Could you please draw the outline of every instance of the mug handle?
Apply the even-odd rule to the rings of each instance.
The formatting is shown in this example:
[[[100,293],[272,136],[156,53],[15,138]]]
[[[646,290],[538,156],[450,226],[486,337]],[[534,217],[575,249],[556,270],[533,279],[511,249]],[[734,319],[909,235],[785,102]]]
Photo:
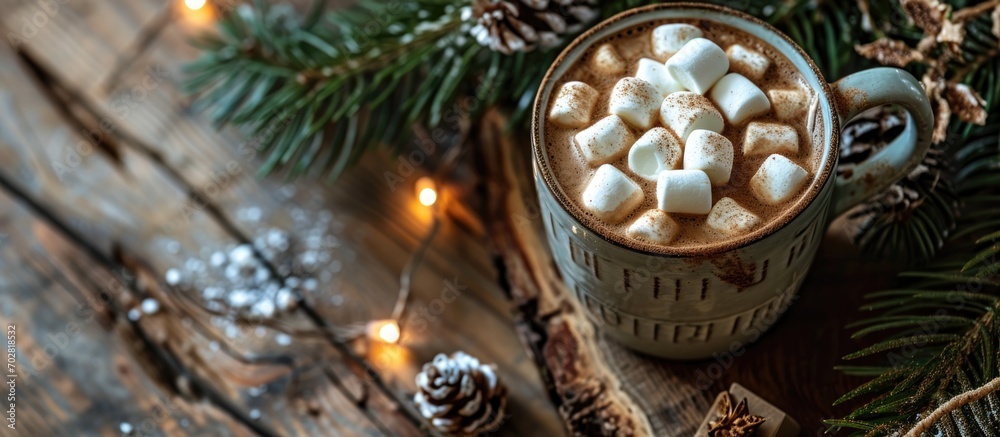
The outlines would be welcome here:
[[[884,190],[910,173],[923,159],[930,145],[934,122],[930,102],[921,85],[912,75],[901,69],[884,67],[871,69],[851,74],[832,84],[834,103],[842,127],[863,111],[885,104],[897,104],[907,111],[907,121],[903,132],[888,145],[856,166],[850,175],[835,178],[835,185],[830,219],[837,217],[859,203]]]

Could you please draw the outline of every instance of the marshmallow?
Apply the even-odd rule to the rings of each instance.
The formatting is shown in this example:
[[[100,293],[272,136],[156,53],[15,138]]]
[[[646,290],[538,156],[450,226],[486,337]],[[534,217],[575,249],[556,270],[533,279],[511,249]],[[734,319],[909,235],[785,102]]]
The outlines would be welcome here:
[[[733,144],[721,134],[706,130],[695,130],[690,135],[685,144],[683,162],[684,169],[693,170],[702,170],[707,174],[713,186],[721,186],[729,183],[734,157]]]
[[[753,82],[738,73],[730,73],[718,81],[711,91],[709,96],[730,123],[737,125],[750,118],[767,113],[770,109],[770,103],[767,97]]]
[[[671,94],[664,99],[660,108],[660,116],[663,124],[671,129],[682,141],[686,141],[691,132],[698,129],[708,130],[719,133],[723,130],[724,124],[722,115],[706,97],[692,92],[682,91]]]
[[[709,212],[712,206],[711,182],[707,174],[700,170],[686,170],[669,170],[661,172],[658,178],[656,190],[659,209],[666,212],[696,214],[705,214]]]
[[[549,114],[550,121],[562,127],[577,128],[586,126],[590,121],[592,110],[599,96],[598,91],[584,82],[572,81],[562,85],[557,93],[556,97]]]
[[[729,60],[724,51],[712,41],[704,38],[695,38],[688,42],[676,54],[666,61],[666,65],[673,78],[687,89],[700,94],[704,94],[721,78],[725,75],[729,68]]]
[[[783,156],[776,154],[771,154],[763,163],[750,181],[750,187],[755,197],[765,203],[773,205],[785,202],[795,195],[807,180],[809,173],[794,162]]]
[[[777,117],[784,120],[795,119],[805,112],[809,104],[809,98],[805,92],[795,89],[773,89],[768,91],[768,95],[772,106]]]
[[[583,205],[585,209],[599,218],[610,223],[617,223],[626,217],[642,202],[644,197],[642,189],[622,172],[612,165],[606,164],[600,166],[589,182],[582,195]]]
[[[651,44],[653,53],[657,58],[665,60],[671,57],[683,47],[690,40],[701,37],[702,33],[700,29],[694,26],[686,24],[668,24],[655,27],[651,33]]]
[[[660,127],[655,127],[639,138],[631,148],[628,155],[628,165],[630,170],[637,175],[648,180],[655,181],[660,172],[676,168],[680,164],[682,156],[682,150],[678,141],[667,129]]]
[[[651,84],[659,90],[661,94],[661,98],[678,91],[685,91],[684,87],[671,76],[665,65],[654,60],[645,58],[639,60],[635,77],[643,80]]]
[[[679,225],[666,213],[658,209],[651,209],[644,213],[630,225],[627,230],[627,234],[630,238],[651,243],[664,245],[668,244],[676,237],[679,232]]]
[[[625,152],[628,146],[634,142],[634,136],[622,119],[616,115],[612,114],[600,120],[590,127],[581,131],[575,135],[575,142],[583,156],[590,166],[595,166],[615,159]]]
[[[741,206],[734,200],[728,197],[724,197],[713,206],[706,219],[706,223],[709,227],[725,234],[732,235],[746,234],[759,225],[761,221],[759,217]]]
[[[777,123],[759,122],[748,123],[745,133],[743,145],[743,155],[767,155],[775,153],[785,153],[793,156],[798,153],[798,136],[796,130],[791,126]]]
[[[619,116],[633,126],[640,129],[648,129],[653,125],[656,112],[662,100],[662,96],[659,90],[651,84],[641,79],[630,77],[626,77],[619,80],[613,88],[609,98],[609,109],[611,113]]]
[[[594,69],[601,73],[609,75],[620,74],[624,72],[626,68],[626,64],[621,58],[615,49],[611,44],[603,44],[597,48],[592,57],[592,62]]]
[[[726,49],[726,53],[730,61],[730,66],[733,71],[741,74],[753,80],[760,80],[770,65],[770,60],[762,54],[738,44],[734,44]]]

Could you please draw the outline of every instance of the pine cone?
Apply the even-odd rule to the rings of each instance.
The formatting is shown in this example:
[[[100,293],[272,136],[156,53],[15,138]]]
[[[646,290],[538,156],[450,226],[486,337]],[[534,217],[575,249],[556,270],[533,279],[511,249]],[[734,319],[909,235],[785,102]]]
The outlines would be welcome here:
[[[850,212],[844,224],[844,229],[853,242],[870,254],[907,263],[926,261],[941,247],[955,226],[958,213],[958,197],[951,182],[952,174],[949,168],[949,161],[944,144],[932,145],[918,166],[903,178],[869,199]],[[877,108],[859,115],[860,120],[853,122],[844,130],[838,174],[852,175],[857,164],[883,148],[903,131],[903,117],[891,110]]]
[[[480,433],[495,431],[500,426],[504,418],[504,413],[506,389],[496,375],[494,365],[482,365],[479,360],[463,352],[456,352],[450,357],[439,353],[431,362],[424,364],[422,371],[416,377],[417,391],[414,400],[423,417],[429,420],[433,426],[442,432],[455,436],[474,436]]]
[[[875,227],[906,222],[924,202],[927,195],[939,185],[949,183],[946,175],[949,165],[946,153],[939,146],[932,146],[920,164],[905,177],[874,197],[850,214],[849,218],[854,224],[850,237],[857,243],[865,238]],[[884,147],[901,133],[905,125],[901,114],[885,107],[878,107],[860,114],[858,120],[852,122],[844,130],[841,145],[841,155],[837,171],[838,175],[849,175],[854,171],[854,167]]]
[[[583,25],[597,17],[598,11],[594,6],[593,0],[475,0],[473,6],[465,11],[465,19],[474,18],[478,23],[469,31],[480,44],[493,50],[509,55],[519,51],[526,52],[533,50],[536,46],[551,47],[560,44],[562,35],[579,31]]]

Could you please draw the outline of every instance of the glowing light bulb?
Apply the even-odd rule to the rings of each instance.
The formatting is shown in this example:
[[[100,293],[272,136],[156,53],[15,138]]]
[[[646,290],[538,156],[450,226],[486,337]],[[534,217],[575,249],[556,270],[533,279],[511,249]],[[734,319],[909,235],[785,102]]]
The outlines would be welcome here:
[[[388,323],[384,325],[379,329],[378,334],[379,338],[384,341],[388,343],[395,343],[399,340],[400,336],[399,328],[397,324],[393,322],[394,323]]]
[[[204,7],[206,3],[206,0],[185,0],[185,6],[191,10],[198,10]]]
[[[432,206],[437,200],[438,196],[434,182],[430,177],[423,177],[417,180],[416,185],[417,196],[420,203],[425,206]]]
[[[387,343],[396,343],[400,340],[401,334],[398,323],[395,320],[387,319],[385,320],[377,320],[369,322],[366,327],[367,335],[370,339],[377,340]]]

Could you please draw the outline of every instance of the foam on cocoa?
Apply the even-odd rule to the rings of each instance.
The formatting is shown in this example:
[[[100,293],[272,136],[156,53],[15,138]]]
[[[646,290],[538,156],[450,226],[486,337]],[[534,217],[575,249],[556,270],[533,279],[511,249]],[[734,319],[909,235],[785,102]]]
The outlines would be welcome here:
[[[802,75],[785,56],[756,37],[716,22],[700,20],[662,20],[644,23],[593,44],[590,52],[582,56],[555,85],[555,90],[568,81],[583,81],[599,91],[599,96],[590,120],[599,120],[609,114],[609,97],[614,86],[623,77],[634,75],[639,59],[653,57],[649,33],[660,24],[685,23],[699,27],[706,38],[725,48],[737,43],[766,56],[772,61],[765,75],[754,83],[766,93],[778,89],[795,89],[803,91],[810,101],[814,100],[814,93],[806,84]],[[643,190],[644,200],[627,218],[615,224],[609,224],[585,212],[580,204],[582,192],[597,169],[589,167],[573,141],[573,136],[581,129],[563,128],[546,121],[544,129],[546,146],[554,177],[575,207],[569,211],[590,228],[610,239],[636,246],[636,240],[627,237],[629,225],[638,217],[657,206],[656,182],[635,176],[628,169],[627,156],[623,156],[609,163],[626,172]],[[744,156],[742,152],[747,123],[735,126],[726,121],[722,134],[732,142],[736,153],[729,184],[711,189],[713,204],[727,196],[760,218],[760,226],[782,218],[811,185],[807,183],[792,199],[779,205],[768,205],[756,200],[749,187],[749,181],[768,155]],[[803,113],[795,118],[779,119],[773,107],[767,115],[753,117],[752,121],[783,123],[791,126],[797,131],[800,142],[798,154],[786,156],[815,176],[821,159],[823,135],[822,119],[819,115]],[[705,224],[706,215],[689,216],[682,214],[670,214],[680,227],[677,237],[667,246],[674,247],[694,247],[741,238],[716,231]],[[614,47],[627,67],[623,73],[613,76],[594,70],[591,58],[596,49],[606,43]],[[630,126],[636,139],[646,131]],[[657,117],[654,127],[663,125]]]

